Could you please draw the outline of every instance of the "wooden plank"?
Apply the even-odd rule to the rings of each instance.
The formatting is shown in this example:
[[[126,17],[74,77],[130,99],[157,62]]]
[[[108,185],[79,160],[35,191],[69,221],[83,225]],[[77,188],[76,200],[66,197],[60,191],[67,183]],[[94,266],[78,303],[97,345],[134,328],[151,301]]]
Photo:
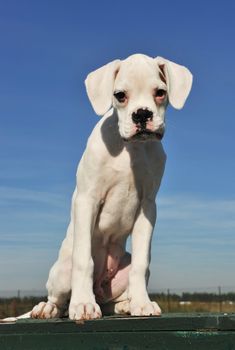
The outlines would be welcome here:
[[[86,321],[82,323],[76,323],[67,319],[39,320],[21,320],[14,324],[0,324],[0,350],[17,350],[38,349],[42,350],[46,349],[51,350],[95,349],[99,350],[108,349],[139,349],[182,350],[187,349],[204,350],[235,350],[235,314],[165,314],[160,317],[105,317],[99,320]]]
[[[185,331],[206,329],[215,330],[235,330],[235,315],[231,314],[227,315],[223,314],[165,314],[160,317],[105,317],[101,319],[82,322],[77,323],[73,321],[66,319],[38,320],[28,319],[24,320],[20,320],[15,324],[0,324],[0,336],[3,331],[6,334],[14,332],[15,333],[34,333],[36,332],[43,333],[47,331],[59,333],[84,332],[103,331],[109,332],[126,331],[157,331],[161,330],[166,331],[181,331],[179,330]]]
[[[81,333],[51,334],[11,335],[0,337],[0,346],[2,350],[63,350],[67,349],[72,350],[81,350],[85,349],[104,350],[110,349],[115,350],[121,349],[125,350],[134,349],[140,349],[179,350],[235,350],[235,336],[234,332],[185,332],[181,331],[177,332],[161,332],[102,332],[90,334],[91,333]]]

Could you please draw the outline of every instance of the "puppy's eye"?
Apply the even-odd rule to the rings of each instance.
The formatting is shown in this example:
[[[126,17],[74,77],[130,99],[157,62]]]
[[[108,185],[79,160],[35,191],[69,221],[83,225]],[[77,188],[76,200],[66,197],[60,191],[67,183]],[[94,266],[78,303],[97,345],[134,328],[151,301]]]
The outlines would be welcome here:
[[[121,91],[117,92],[114,92],[114,97],[121,103],[125,102],[126,98],[126,96],[125,92]]]
[[[155,93],[155,97],[164,98],[166,95],[166,91],[162,89],[156,89]]]

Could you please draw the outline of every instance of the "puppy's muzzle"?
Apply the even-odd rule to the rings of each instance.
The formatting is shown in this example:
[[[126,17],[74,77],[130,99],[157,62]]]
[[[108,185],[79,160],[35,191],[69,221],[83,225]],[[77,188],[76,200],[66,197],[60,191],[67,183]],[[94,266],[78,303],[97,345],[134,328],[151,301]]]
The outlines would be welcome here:
[[[147,109],[138,109],[136,112],[132,113],[132,119],[135,124],[136,124],[137,130],[136,134],[131,138],[136,140],[140,139],[145,140],[151,138],[155,138],[159,140],[163,139],[165,129],[163,124],[155,131],[150,130],[148,127],[148,122],[152,121],[153,117],[153,112]]]

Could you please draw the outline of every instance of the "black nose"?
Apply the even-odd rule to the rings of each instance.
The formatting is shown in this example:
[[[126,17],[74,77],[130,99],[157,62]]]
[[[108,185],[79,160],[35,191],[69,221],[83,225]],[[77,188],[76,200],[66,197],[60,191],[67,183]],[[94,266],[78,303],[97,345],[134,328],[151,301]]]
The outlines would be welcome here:
[[[132,115],[132,119],[135,124],[141,123],[140,124],[146,123],[149,119],[151,120],[153,116],[153,112],[150,111],[146,109],[138,109],[136,113],[135,111]]]

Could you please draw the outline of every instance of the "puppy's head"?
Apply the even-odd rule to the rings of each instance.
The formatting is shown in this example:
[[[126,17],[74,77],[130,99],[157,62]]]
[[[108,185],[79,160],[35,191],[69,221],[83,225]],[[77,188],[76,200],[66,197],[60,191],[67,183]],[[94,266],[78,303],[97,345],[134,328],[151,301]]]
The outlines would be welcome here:
[[[165,112],[168,102],[176,109],[181,109],[185,102],[191,89],[192,81],[192,75],[188,69],[182,66],[160,57],[154,58],[139,54],[135,54],[122,61],[118,60],[113,61],[93,72],[89,74],[85,82],[89,99],[95,111],[99,115],[104,115],[112,106],[117,110],[120,134],[123,139],[128,141],[137,140],[161,140],[164,134],[165,126]]]

